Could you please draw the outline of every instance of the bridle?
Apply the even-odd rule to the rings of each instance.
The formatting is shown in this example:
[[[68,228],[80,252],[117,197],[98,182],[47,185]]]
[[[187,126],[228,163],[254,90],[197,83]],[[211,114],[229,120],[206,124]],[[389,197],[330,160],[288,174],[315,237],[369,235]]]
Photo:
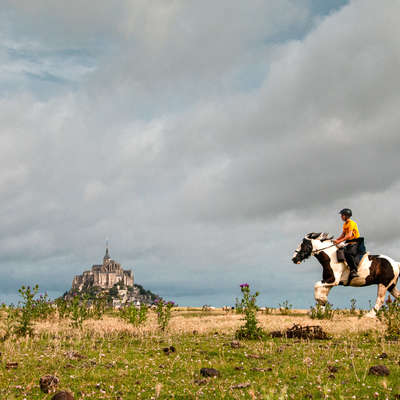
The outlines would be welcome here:
[[[310,256],[315,255],[322,251],[332,247],[337,246],[335,243],[332,244],[324,248],[313,250],[311,251]],[[297,254],[301,252],[301,250],[297,250],[296,248],[295,253],[297,253]],[[307,259],[309,257],[308,255]]]

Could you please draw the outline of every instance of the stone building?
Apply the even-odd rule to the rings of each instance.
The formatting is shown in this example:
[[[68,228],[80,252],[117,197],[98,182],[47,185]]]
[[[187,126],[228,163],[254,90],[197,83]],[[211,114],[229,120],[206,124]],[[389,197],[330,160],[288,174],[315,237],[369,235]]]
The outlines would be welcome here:
[[[132,270],[123,270],[120,264],[111,259],[107,245],[105,256],[104,256],[102,265],[93,265],[91,269],[92,270],[84,271],[82,275],[76,275],[73,280],[72,285],[72,290],[76,290],[80,291],[84,288],[93,287],[95,286],[104,289],[108,289],[113,288],[114,284],[122,282],[126,286],[134,286],[134,280]]]

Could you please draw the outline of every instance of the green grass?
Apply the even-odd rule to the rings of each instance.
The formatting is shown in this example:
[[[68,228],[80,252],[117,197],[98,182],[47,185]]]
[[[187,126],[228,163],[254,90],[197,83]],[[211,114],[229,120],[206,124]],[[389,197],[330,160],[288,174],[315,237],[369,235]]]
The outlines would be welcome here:
[[[232,334],[185,335],[174,336],[162,335],[143,338],[135,337],[127,333],[117,333],[103,337],[75,330],[60,336],[44,334],[32,338],[10,339],[0,344],[1,359],[0,370],[0,399],[50,399],[51,395],[40,392],[38,379],[45,374],[56,374],[60,379],[59,388],[72,391],[77,399],[149,399],[153,398],[198,399],[352,399],[394,399],[400,392],[399,342],[385,342],[376,332],[368,332],[362,335],[337,336],[327,341],[310,341],[287,339],[268,339],[264,341],[243,341],[240,348],[231,348]],[[385,364],[391,372],[388,377],[368,376],[369,367],[379,364]],[[220,371],[220,377],[203,380],[199,372],[201,367],[212,367]],[[66,355],[69,350],[81,354],[82,359],[70,359]],[[162,349],[173,344],[177,352],[166,355]],[[19,362],[18,369],[5,369],[6,362]],[[232,388],[233,385],[251,383],[247,388]],[[377,357],[384,351],[389,357],[382,360]],[[339,369],[333,374],[328,366],[335,366]]]

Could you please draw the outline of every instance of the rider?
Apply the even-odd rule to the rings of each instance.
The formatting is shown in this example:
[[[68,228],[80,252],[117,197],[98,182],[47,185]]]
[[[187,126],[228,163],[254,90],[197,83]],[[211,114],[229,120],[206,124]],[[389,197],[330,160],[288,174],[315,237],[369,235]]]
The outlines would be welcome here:
[[[356,257],[359,253],[359,241],[361,240],[357,224],[356,222],[350,219],[352,215],[352,211],[347,208],[340,210],[341,217],[344,222],[342,234],[333,242],[337,245],[342,242],[346,242],[344,249],[345,257],[350,269],[349,281],[354,278],[358,277],[357,270],[357,264]]]

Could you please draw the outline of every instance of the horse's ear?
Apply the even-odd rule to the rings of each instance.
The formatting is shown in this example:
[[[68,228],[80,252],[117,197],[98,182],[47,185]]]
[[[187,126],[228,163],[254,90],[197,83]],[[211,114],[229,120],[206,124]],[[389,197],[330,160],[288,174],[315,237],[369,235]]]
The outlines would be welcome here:
[[[320,237],[321,233],[317,233],[313,232],[314,233],[310,233],[306,236],[310,239],[316,239]]]
[[[320,240],[322,241],[329,240],[333,238],[333,236],[328,233],[325,232],[321,234]]]

